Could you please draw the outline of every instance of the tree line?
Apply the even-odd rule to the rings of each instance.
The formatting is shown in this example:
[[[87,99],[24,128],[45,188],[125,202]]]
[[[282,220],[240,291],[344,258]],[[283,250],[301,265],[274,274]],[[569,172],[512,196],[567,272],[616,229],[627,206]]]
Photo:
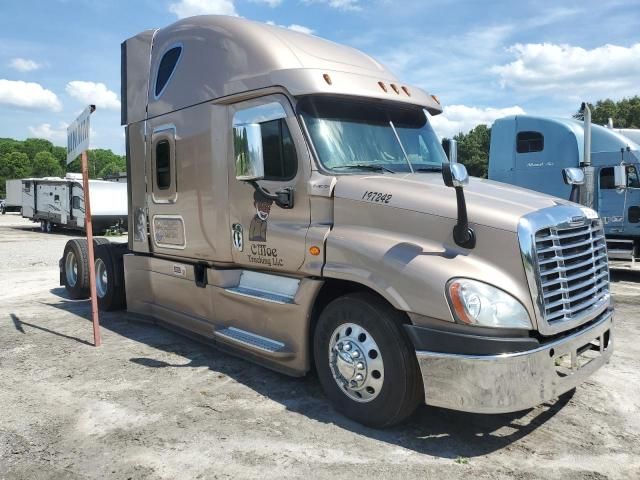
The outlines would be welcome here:
[[[66,148],[53,145],[50,141],[45,139],[31,138],[21,141],[8,138],[0,138],[0,197],[5,198],[6,180],[33,177],[62,177],[68,172],[81,172],[79,156],[67,166],[66,162]],[[103,178],[108,175],[126,171],[126,161],[124,156],[118,155],[107,149],[94,149],[88,151],[89,178]]]
[[[487,178],[491,129],[485,125],[478,125],[467,133],[460,133],[454,136],[458,143],[458,161],[465,165],[470,175]],[[614,128],[629,128],[636,129],[640,128],[640,95],[616,101],[609,99],[600,100],[593,104],[589,104],[592,115],[592,124],[606,125],[610,117],[612,119]],[[581,113],[577,112],[573,118],[582,119]]]

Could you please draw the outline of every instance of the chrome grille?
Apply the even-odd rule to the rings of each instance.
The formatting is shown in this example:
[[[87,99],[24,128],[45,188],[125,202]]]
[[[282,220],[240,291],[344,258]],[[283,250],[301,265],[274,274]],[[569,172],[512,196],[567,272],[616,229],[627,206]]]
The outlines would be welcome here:
[[[580,226],[547,227],[537,231],[535,235],[535,250],[542,315],[548,325],[553,326],[585,316],[609,299],[609,273],[605,238],[601,222],[597,219],[593,219]]]

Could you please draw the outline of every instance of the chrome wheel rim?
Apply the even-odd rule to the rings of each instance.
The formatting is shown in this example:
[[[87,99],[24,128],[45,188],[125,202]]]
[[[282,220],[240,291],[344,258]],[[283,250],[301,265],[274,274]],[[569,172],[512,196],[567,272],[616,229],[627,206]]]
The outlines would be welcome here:
[[[96,292],[98,297],[102,298],[106,295],[108,283],[108,278],[106,266],[102,259],[98,258],[95,262],[96,288]]]
[[[384,364],[380,350],[373,336],[365,328],[353,323],[345,323],[336,328],[332,334],[329,346],[329,363],[333,377],[340,389],[350,398],[358,402],[366,403],[375,399],[379,394],[382,388],[384,380]]]
[[[73,251],[69,251],[65,258],[65,274],[67,283],[70,287],[74,287],[76,285],[78,276],[78,266],[77,262],[76,257]]]

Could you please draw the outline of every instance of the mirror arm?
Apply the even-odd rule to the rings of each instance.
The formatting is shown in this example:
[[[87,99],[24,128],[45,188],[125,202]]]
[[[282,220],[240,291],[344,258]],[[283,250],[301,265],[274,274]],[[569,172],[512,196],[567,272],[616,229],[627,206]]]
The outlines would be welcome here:
[[[256,181],[249,181],[247,182],[255,188],[258,192],[266,198],[274,201],[278,207],[285,209],[292,209],[294,206],[294,191],[292,187],[286,187],[278,191],[274,194],[272,194],[259,185]]]
[[[475,232],[469,227],[468,222],[466,202],[462,185],[457,187],[455,187],[457,203],[457,214],[458,220],[456,225],[454,226],[453,233],[454,240],[458,246],[469,249],[475,248],[476,242]]]
[[[580,197],[580,185],[576,184],[572,184],[569,200],[575,203],[579,203]]]

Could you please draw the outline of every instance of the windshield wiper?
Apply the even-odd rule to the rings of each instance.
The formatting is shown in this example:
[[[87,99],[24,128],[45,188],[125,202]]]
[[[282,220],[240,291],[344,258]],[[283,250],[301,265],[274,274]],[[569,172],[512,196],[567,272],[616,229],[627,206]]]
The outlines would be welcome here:
[[[374,171],[383,171],[396,174],[397,173],[393,170],[381,165],[365,164],[353,164],[351,165],[343,165],[332,167],[334,169],[338,169],[342,168],[347,169],[356,169]]]
[[[440,166],[429,166],[427,167],[423,167],[415,168],[415,171],[420,172],[440,172],[442,171],[442,167]]]

